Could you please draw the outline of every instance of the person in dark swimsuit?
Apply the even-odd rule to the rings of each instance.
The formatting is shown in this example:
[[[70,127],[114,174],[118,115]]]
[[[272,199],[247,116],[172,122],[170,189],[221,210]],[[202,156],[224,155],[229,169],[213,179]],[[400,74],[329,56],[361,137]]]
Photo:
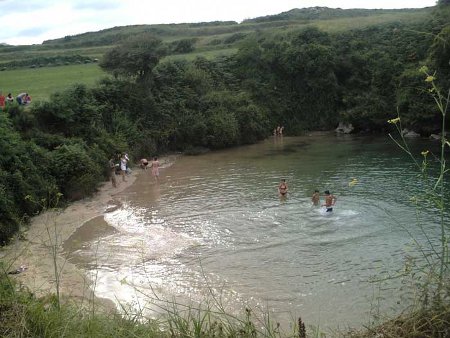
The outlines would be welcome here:
[[[288,191],[288,187],[285,179],[281,179],[281,181],[278,187],[278,191],[280,195],[280,197],[284,197],[286,196]]]
[[[332,212],[333,210],[333,206],[334,206],[336,202],[336,198],[334,195],[330,194],[329,190],[327,190],[324,192],[325,196],[325,204],[321,205],[326,207],[326,212]]]

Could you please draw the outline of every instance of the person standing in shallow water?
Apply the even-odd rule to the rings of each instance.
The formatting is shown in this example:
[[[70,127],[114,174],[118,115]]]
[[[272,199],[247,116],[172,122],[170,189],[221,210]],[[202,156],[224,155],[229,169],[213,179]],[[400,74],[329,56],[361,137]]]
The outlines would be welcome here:
[[[154,176],[155,180],[158,180],[159,174],[159,168],[160,164],[157,158],[158,157],[154,157],[151,165],[152,171],[152,175]]]
[[[333,206],[335,205],[336,201],[337,198],[328,191],[330,190],[327,190],[323,193],[325,193],[325,203],[321,206],[325,206],[326,208],[326,212],[332,212],[333,210]]]
[[[127,161],[125,153],[124,155],[123,153],[120,160],[120,164],[121,174],[123,182],[126,182],[125,176],[127,169]]]
[[[278,187],[278,190],[280,197],[285,197],[287,196],[288,188],[287,184],[285,179],[281,179],[281,181]]]
[[[314,206],[318,206],[320,203],[320,197],[319,190],[316,189],[313,194],[311,198],[311,200]]]
[[[115,166],[114,157],[112,157],[109,161],[110,174],[110,178],[113,187],[117,187],[116,176],[115,172],[116,168]]]

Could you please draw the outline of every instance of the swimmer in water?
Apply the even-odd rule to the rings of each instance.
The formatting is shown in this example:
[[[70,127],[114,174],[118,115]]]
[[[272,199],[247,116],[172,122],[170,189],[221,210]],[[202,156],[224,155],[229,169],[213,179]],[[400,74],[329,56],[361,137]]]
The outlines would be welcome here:
[[[325,196],[325,204],[321,205],[326,207],[326,212],[331,212],[333,211],[333,207],[335,204],[337,199],[334,195],[330,194],[329,190],[327,190],[324,192]]]
[[[280,197],[285,197],[287,196],[288,188],[287,184],[285,179],[281,179],[281,181],[278,187],[278,190]]]
[[[311,200],[314,206],[318,206],[320,203],[320,199],[319,190],[316,189],[313,194],[311,198]]]

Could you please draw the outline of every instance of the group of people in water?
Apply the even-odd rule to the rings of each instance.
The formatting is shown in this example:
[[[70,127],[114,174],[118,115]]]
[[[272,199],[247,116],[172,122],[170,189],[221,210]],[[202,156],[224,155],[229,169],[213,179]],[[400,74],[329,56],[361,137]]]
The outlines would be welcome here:
[[[328,212],[332,212],[337,199],[333,194],[331,194],[329,190],[325,190],[324,193],[325,202],[321,205],[320,202],[320,194],[319,190],[316,189],[313,194],[311,198],[312,204],[315,206],[320,206],[325,207],[327,213]],[[288,190],[288,186],[285,179],[281,179],[281,180],[278,186],[278,190],[280,197],[281,198],[285,198],[287,196]]]
[[[4,96],[2,92],[0,92],[0,109],[4,109],[6,105],[12,104],[14,102],[14,98],[10,92],[7,96]],[[30,103],[31,103],[31,96],[27,93],[24,92],[17,95],[16,100],[19,105],[26,105]]]
[[[130,160],[127,153],[117,154],[118,163],[116,163],[116,160],[113,156],[109,161],[110,175],[110,179],[113,187],[117,187],[116,175],[120,175],[122,177],[122,181],[126,183],[126,175],[132,172],[128,165]],[[152,161],[150,165],[148,160],[144,158],[140,160],[140,167],[146,170],[149,166],[152,170],[152,174],[156,181],[158,181],[159,175],[159,170],[160,164],[157,157],[155,156]]]

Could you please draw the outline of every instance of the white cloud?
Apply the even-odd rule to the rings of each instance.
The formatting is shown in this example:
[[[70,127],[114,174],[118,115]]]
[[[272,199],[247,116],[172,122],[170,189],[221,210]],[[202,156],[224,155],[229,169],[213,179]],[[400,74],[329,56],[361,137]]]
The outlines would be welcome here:
[[[48,0],[30,0],[22,6],[17,6],[17,1],[3,0],[0,4],[0,13],[2,13],[0,35],[0,42],[12,44],[24,44],[41,43],[45,40],[118,26],[137,24],[179,23],[185,22],[236,21],[283,12],[295,8],[322,6],[334,8],[417,8],[435,5],[436,0],[370,0],[362,2],[358,0],[232,0],[225,1],[213,0],[167,0],[163,1],[119,0],[68,0],[64,1]]]

